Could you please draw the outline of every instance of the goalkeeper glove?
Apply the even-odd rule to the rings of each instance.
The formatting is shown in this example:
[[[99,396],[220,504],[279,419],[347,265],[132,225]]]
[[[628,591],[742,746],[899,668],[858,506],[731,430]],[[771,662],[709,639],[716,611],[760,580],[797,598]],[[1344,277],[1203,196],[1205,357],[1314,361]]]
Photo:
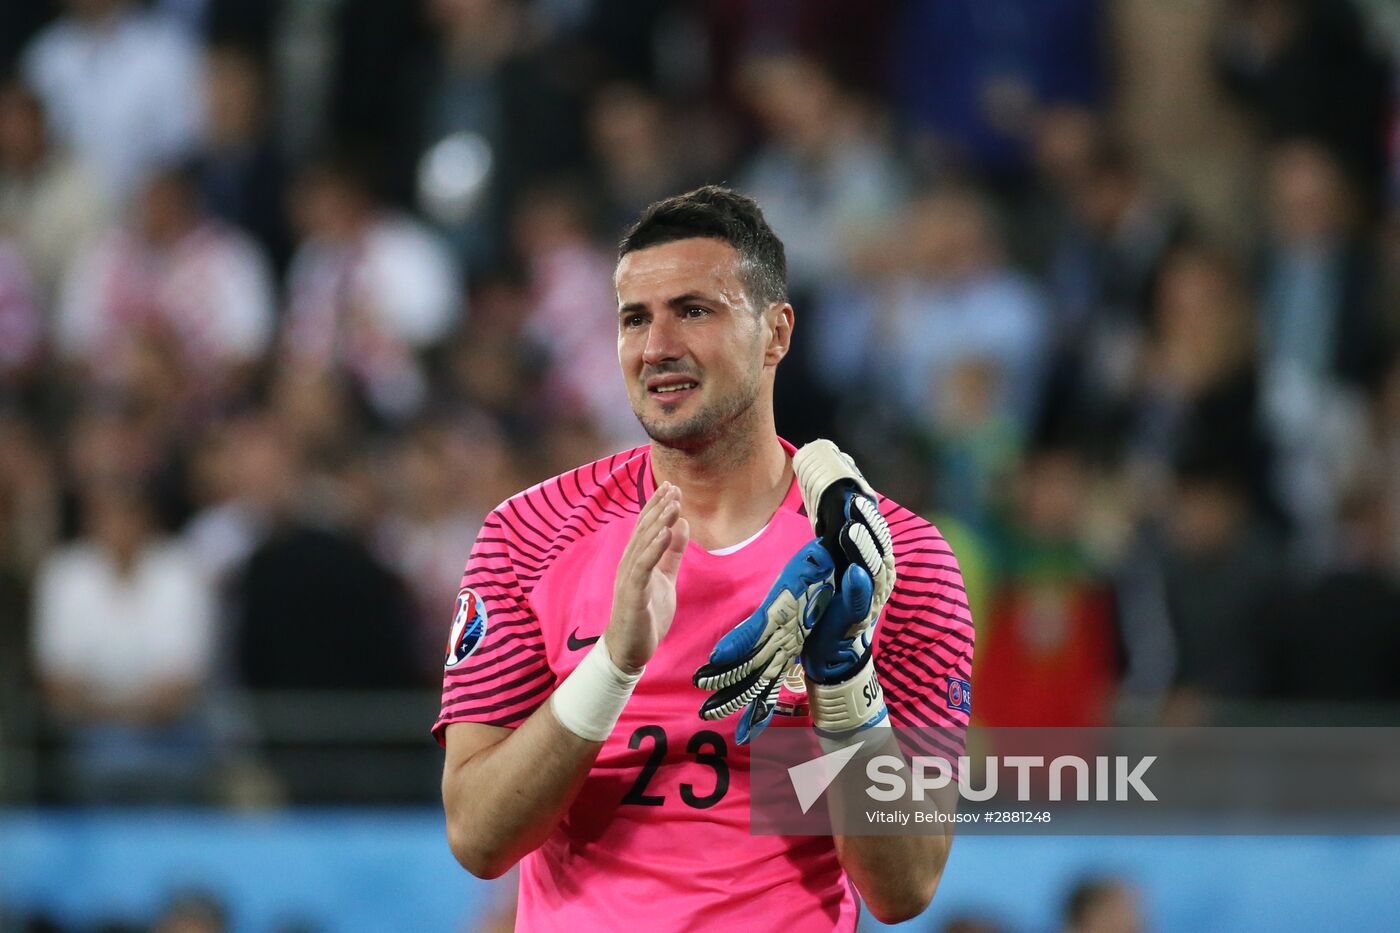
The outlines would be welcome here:
[[[693,684],[712,693],[700,709],[701,719],[720,719],[744,707],[736,732],[737,743],[746,744],[768,724],[774,713],[783,676],[798,662],[805,638],[830,601],[834,586],[834,565],[829,551],[818,541],[809,542],[790,559],[760,606],[716,644],[707,663],[695,671]]]
[[[814,726],[821,732],[843,734],[884,723],[887,712],[872,660],[872,647],[877,620],[893,589],[896,576],[891,533],[871,489],[851,459],[828,440],[817,440],[801,448],[793,458],[799,485],[816,536],[834,560],[837,592],[804,641],[801,658],[809,683],[809,698]]]

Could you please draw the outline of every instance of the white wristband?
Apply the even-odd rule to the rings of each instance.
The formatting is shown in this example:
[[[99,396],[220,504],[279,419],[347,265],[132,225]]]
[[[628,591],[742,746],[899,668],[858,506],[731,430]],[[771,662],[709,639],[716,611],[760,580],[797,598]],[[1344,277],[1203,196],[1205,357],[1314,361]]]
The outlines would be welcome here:
[[[882,690],[872,661],[868,661],[864,669],[851,679],[837,684],[819,684],[809,682],[808,696],[813,724],[817,731],[832,738],[844,739],[866,729],[888,725],[888,715]]]
[[[551,705],[554,715],[565,729],[588,741],[605,741],[611,733],[642,674],[627,674],[617,667],[608,654],[604,641],[600,638],[596,645],[587,653],[576,668],[554,691],[551,698]]]

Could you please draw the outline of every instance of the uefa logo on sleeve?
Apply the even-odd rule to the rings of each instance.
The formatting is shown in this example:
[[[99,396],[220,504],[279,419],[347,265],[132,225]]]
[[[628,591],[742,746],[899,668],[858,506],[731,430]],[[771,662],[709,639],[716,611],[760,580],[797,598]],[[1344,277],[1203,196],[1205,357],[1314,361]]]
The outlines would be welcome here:
[[[955,677],[948,677],[946,701],[948,708],[970,713],[971,699],[971,686],[969,682]]]
[[[456,609],[447,648],[445,667],[451,669],[459,665],[469,657],[480,644],[486,632],[487,624],[487,616],[483,600],[470,588],[463,588],[457,595]]]

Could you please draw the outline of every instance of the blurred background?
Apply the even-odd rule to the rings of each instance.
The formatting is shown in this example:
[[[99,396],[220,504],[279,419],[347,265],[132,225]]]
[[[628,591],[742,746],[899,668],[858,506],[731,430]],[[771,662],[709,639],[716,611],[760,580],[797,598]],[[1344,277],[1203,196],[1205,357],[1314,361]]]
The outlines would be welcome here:
[[[436,806],[441,753],[429,738],[454,592],[480,521],[506,495],[577,464],[642,442],[616,371],[613,248],[622,228],[650,201],[708,182],[727,182],[757,198],[787,247],[798,330],[778,385],[778,429],[793,443],[829,435],[855,454],[879,489],[934,520],[959,555],[978,629],[975,716],[982,725],[1400,724],[1400,5],[1387,0],[635,0],[7,0],[0,10],[0,930],[452,930],[508,928],[512,882],[478,884],[451,862]],[[910,928],[947,931],[1387,929],[1400,846],[1381,839],[983,840],[959,840],[936,905]]]

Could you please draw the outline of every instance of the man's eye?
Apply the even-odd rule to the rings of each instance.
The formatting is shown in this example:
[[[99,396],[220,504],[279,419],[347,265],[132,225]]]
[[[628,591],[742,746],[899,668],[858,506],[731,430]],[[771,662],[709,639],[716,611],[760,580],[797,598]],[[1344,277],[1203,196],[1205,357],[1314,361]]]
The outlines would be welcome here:
[[[707,308],[696,306],[692,306],[685,309],[684,314],[688,317],[700,317],[709,313]]]
[[[644,323],[644,316],[637,314],[635,315],[629,315],[623,319],[623,326],[627,328],[634,328],[640,326]]]

